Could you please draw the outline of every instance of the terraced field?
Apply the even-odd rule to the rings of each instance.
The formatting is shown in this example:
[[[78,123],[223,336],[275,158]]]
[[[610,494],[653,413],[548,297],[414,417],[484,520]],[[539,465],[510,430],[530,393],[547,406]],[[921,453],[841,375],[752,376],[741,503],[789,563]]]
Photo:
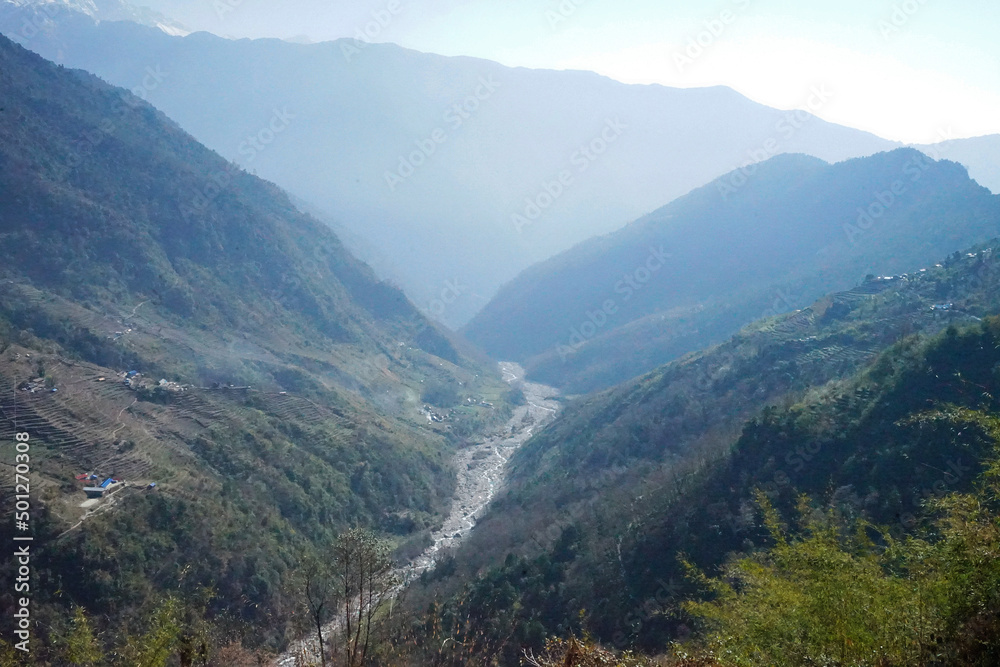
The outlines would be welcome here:
[[[52,509],[65,520],[74,524],[84,515],[82,487],[86,484],[75,479],[76,474],[91,473],[124,480],[130,489],[143,488],[152,481],[158,482],[158,492],[192,498],[192,481],[184,471],[198,465],[189,443],[220,425],[239,430],[250,408],[280,421],[292,421],[305,427],[333,423],[347,428],[353,424],[332,410],[304,397],[278,392],[188,387],[182,392],[170,393],[165,403],[144,401],[120,380],[121,369],[110,369],[13,346],[0,355],[0,441],[10,442],[17,431],[30,433],[33,459],[45,464],[33,466],[33,488],[41,490]],[[45,375],[50,385],[32,392],[17,388],[27,380]],[[0,491],[9,499],[13,491],[13,474],[0,475]],[[127,505],[127,494],[115,493],[115,506]],[[251,398],[253,409],[244,405]],[[2,462],[9,469],[11,461]]]

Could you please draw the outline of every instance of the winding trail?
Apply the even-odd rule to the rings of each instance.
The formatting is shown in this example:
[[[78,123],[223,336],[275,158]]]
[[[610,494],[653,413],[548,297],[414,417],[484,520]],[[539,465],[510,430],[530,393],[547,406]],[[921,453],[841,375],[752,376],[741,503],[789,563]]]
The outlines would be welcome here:
[[[534,432],[553,419],[559,410],[558,389],[524,380],[524,369],[514,362],[500,362],[499,366],[505,382],[522,390],[526,400],[525,404],[515,408],[512,416],[499,432],[484,436],[480,442],[457,452],[453,461],[457,471],[457,486],[451,509],[441,528],[431,535],[432,544],[420,555],[397,570],[403,587],[424,572],[434,567],[442,551],[457,546],[475,526],[476,522],[505,481],[506,464],[512,454],[530,438]],[[294,667],[299,664],[308,664],[308,660],[319,660],[314,634],[298,641],[274,663],[278,667]],[[324,630],[324,636],[333,635],[340,626],[340,619],[335,619]]]
[[[118,415],[116,423],[121,424],[114,431],[111,435],[110,439],[113,441],[117,435],[120,430],[126,426],[124,422],[121,418],[125,411],[129,409],[137,403],[139,399],[135,398],[131,404],[123,408]]]

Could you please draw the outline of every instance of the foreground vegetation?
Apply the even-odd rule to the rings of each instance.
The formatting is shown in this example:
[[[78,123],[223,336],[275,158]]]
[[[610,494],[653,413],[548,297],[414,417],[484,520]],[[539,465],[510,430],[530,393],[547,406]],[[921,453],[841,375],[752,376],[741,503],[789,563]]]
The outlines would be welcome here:
[[[717,575],[711,577],[689,563],[689,575],[706,597],[681,601],[665,613],[682,615],[696,626],[695,636],[668,646],[656,657],[604,649],[589,636],[545,639],[539,649],[526,648],[509,636],[506,641],[519,648],[516,663],[533,667],[673,667],[843,665],[881,667],[920,665],[992,666],[1000,649],[1000,418],[979,412],[955,409],[927,415],[961,427],[982,429],[998,444],[972,492],[941,495],[925,502],[922,528],[905,537],[861,518],[849,518],[839,507],[818,505],[805,496],[799,497],[796,527],[789,528],[764,492],[757,493],[759,518],[773,542],[769,548],[731,558]],[[361,530],[342,536],[326,569],[304,568],[299,582],[303,608],[320,620],[325,605],[343,605],[346,622],[316,665],[494,665],[502,651],[487,651],[483,631],[472,631],[471,610],[458,624],[433,610],[423,619],[394,619],[384,613],[387,591],[394,585],[383,545]],[[51,663],[21,661],[8,643],[1,646],[0,665],[45,664],[96,666],[213,665],[235,667],[268,664],[273,656],[224,643],[191,605],[170,597],[134,633],[122,633],[111,648],[104,646],[82,608],[76,608],[72,620],[55,629]]]
[[[700,622],[707,636],[699,643],[722,664],[787,666],[821,664],[873,666],[938,664],[957,665],[993,665],[1000,650],[1000,459],[994,458],[973,493],[949,495],[929,500],[926,507],[931,525],[915,534],[897,539],[890,529],[859,520],[849,521],[837,508],[819,509],[804,496],[800,501],[797,531],[790,534],[764,494],[758,500],[775,546],[761,553],[732,559],[717,577],[708,577],[694,568],[692,576],[713,595],[709,601],[684,603],[683,608]],[[1000,438],[1000,420],[965,414],[957,424],[967,426],[986,420],[994,438]]]

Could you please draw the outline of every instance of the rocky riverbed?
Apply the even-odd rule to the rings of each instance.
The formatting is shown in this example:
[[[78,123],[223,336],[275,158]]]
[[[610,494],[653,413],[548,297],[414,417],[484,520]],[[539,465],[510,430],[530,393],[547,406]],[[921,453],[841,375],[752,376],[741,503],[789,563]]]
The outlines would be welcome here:
[[[458,451],[453,461],[457,472],[457,487],[450,511],[440,528],[431,535],[432,543],[424,552],[398,570],[401,581],[407,582],[434,567],[441,552],[457,545],[474,528],[476,521],[505,481],[506,464],[512,454],[556,415],[560,407],[557,390],[551,387],[526,381],[523,368],[512,362],[501,362],[499,366],[505,381],[513,387],[520,388],[525,397],[525,404],[516,407],[510,419],[500,431],[483,437],[478,443]],[[314,637],[307,637],[293,645],[293,649],[279,658],[276,667],[295,667],[297,658],[319,656]],[[332,635],[340,626],[336,619],[324,631],[324,635]]]
[[[559,408],[557,389],[543,385],[525,381],[523,369],[517,363],[501,362],[500,367],[505,381],[523,391],[526,401],[525,405],[518,406],[502,431],[486,437],[476,444],[457,452],[454,462],[458,475],[456,492],[450,513],[439,530],[433,533],[431,546],[400,571],[405,581],[433,567],[441,551],[455,546],[466,536],[504,481],[506,463],[512,454],[538,430],[554,417]]]

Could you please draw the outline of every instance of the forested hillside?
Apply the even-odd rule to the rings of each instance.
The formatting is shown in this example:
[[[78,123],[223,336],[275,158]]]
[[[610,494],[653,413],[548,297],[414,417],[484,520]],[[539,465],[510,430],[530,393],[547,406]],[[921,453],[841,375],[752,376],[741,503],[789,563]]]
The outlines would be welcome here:
[[[455,595],[475,612],[469,634],[486,653],[528,645],[539,651],[544,636],[586,631],[612,647],[635,646],[654,653],[691,630],[692,620],[680,611],[680,600],[696,592],[680,557],[704,569],[720,565],[731,551],[752,551],[767,544],[768,531],[756,515],[755,490],[764,490],[778,509],[793,517],[798,493],[808,493],[819,503],[908,533],[917,528],[924,497],[970,490],[994,444],[991,434],[980,430],[969,410],[997,414],[998,323],[988,314],[1000,311],[997,286],[1000,274],[992,249],[977,248],[912,275],[869,281],[848,292],[835,293],[799,312],[755,323],[718,347],[689,356],[614,390],[578,400],[512,458],[512,485],[424,595]]]
[[[963,167],[948,161],[933,161],[911,148],[829,165],[802,155],[781,155],[753,168],[728,174],[613,233],[584,243],[529,270],[504,287],[493,300],[464,330],[468,337],[499,358],[524,360],[530,377],[578,393],[606,388],[641,374],[682,355],[722,341],[753,320],[803,308],[830,291],[849,289],[866,275],[888,276],[911,272],[1000,233],[1000,198],[971,180]]]
[[[289,579],[305,557],[326,550],[339,532],[353,526],[368,526],[408,553],[420,549],[448,506],[455,481],[449,457],[465,437],[505,418],[502,382],[425,319],[398,289],[377,280],[325,226],[298,212],[282,192],[205,149],[148,104],[83,72],[60,68],[0,37],[0,441],[11,443],[16,432],[31,437],[31,508],[37,590],[32,599],[40,637],[35,659],[46,660],[45,646],[57,643],[75,605],[83,606],[110,643],[153,622],[165,595],[176,595],[190,622],[208,624],[214,642],[235,639],[276,648],[298,634],[300,604]],[[82,487],[117,479],[101,500],[88,501]],[[13,510],[14,475],[3,475],[3,511]],[[427,402],[446,416],[432,424],[422,407]],[[0,594],[3,609],[13,609],[13,588]],[[15,527],[5,521],[0,533],[9,540]],[[6,581],[14,564],[3,560]]]
[[[695,3],[432,3],[263,3],[133,0],[0,0],[0,79],[0,515],[0,581],[0,667],[996,667],[1000,653],[1000,194],[995,194],[995,134],[988,9],[895,6],[889,27],[877,7],[733,2],[707,13]],[[820,118],[885,130],[892,141]],[[165,16],[181,9],[195,32]]]

